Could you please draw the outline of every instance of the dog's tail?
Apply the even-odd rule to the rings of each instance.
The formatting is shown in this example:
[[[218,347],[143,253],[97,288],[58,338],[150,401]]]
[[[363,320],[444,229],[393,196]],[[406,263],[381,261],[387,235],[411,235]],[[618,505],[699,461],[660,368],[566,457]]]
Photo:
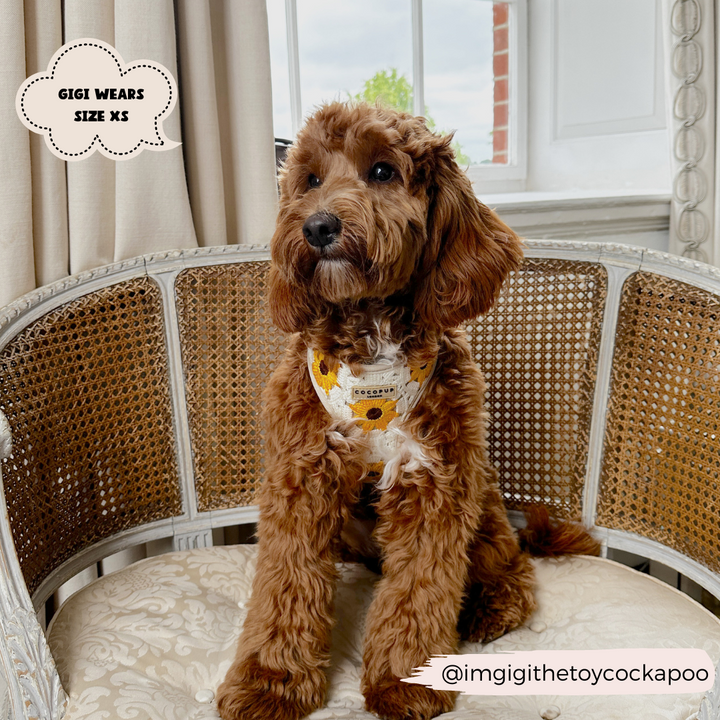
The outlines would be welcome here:
[[[540,557],[554,557],[573,554],[600,555],[601,543],[592,537],[586,529],[578,524],[567,521],[552,519],[546,507],[542,505],[530,505],[525,510],[527,526],[518,533],[522,550],[533,556]]]

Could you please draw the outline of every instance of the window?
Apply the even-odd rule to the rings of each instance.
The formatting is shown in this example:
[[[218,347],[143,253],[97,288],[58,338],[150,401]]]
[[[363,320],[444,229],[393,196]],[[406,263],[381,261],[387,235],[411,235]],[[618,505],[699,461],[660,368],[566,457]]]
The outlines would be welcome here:
[[[477,189],[519,190],[525,175],[525,66],[526,0],[406,0],[389,3],[385,0],[268,0],[275,132],[276,137],[291,139],[316,105],[333,100],[364,99],[372,101],[379,95],[396,107],[428,118],[429,124],[438,132],[455,131],[455,148],[459,162],[466,167]]]

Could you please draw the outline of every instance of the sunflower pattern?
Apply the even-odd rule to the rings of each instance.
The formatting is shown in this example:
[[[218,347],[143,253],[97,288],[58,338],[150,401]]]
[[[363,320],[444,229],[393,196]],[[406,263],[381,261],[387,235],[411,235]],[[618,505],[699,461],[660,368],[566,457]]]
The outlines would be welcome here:
[[[353,374],[349,366],[328,355],[308,348],[307,361],[310,378],[317,396],[333,421],[355,421],[362,431],[367,442],[367,449],[364,459],[370,468],[367,477],[375,480],[378,488],[385,488],[390,481],[385,475],[389,462],[396,457],[403,439],[402,426],[403,419],[417,404],[434,371],[436,362],[432,361],[422,366],[412,367],[402,362],[390,366],[386,364],[366,365],[358,376]]]
[[[434,368],[434,363],[427,362],[421,366],[410,367],[411,380],[416,382],[422,386],[422,385],[432,372]]]
[[[329,395],[330,391],[332,387],[338,385],[337,372],[337,363],[331,358],[326,357],[323,353],[315,352],[313,354],[312,373],[318,385]]]
[[[369,432],[373,430],[386,430],[390,422],[395,418],[400,417],[396,409],[397,402],[395,400],[375,399],[365,399],[349,405],[355,417],[361,420],[360,424],[364,432]]]

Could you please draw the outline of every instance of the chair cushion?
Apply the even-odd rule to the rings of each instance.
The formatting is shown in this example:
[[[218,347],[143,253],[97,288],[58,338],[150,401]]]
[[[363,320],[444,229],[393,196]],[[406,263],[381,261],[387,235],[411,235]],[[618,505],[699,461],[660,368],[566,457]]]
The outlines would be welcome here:
[[[179,552],[146,559],[96,581],[67,600],[49,628],[49,642],[70,701],[68,720],[130,718],[158,720],[217,720],[212,696],[232,661],[256,562],[256,546],[233,546]],[[536,561],[538,609],[527,625],[487,645],[464,643],[462,653],[603,648],[694,647],[705,649],[715,664],[720,658],[720,621],[688,597],[661,582],[619,564],[599,558],[575,557]],[[542,717],[566,717],[573,720],[626,720],[634,716],[646,720],[686,720],[699,709],[701,694],[628,696],[459,696],[455,710],[440,717],[446,720],[537,720]],[[310,716],[314,720],[371,720],[374,716],[364,711],[360,685],[363,622],[377,577],[360,565],[341,565],[327,705]]]

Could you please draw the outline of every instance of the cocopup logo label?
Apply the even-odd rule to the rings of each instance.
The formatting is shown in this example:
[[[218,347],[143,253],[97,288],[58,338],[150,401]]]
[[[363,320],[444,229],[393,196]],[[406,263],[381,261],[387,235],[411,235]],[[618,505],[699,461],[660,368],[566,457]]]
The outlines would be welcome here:
[[[118,160],[131,158],[144,150],[168,150],[180,145],[165,136],[162,124],[177,103],[177,87],[171,74],[161,65],[152,61],[142,60],[126,64],[113,47],[97,39],[80,39],[62,46],[51,60],[46,71],[31,76],[21,86],[16,97],[16,109],[24,125],[34,132],[44,135],[47,146],[58,157],[71,161],[84,159],[97,150],[107,157]]]

